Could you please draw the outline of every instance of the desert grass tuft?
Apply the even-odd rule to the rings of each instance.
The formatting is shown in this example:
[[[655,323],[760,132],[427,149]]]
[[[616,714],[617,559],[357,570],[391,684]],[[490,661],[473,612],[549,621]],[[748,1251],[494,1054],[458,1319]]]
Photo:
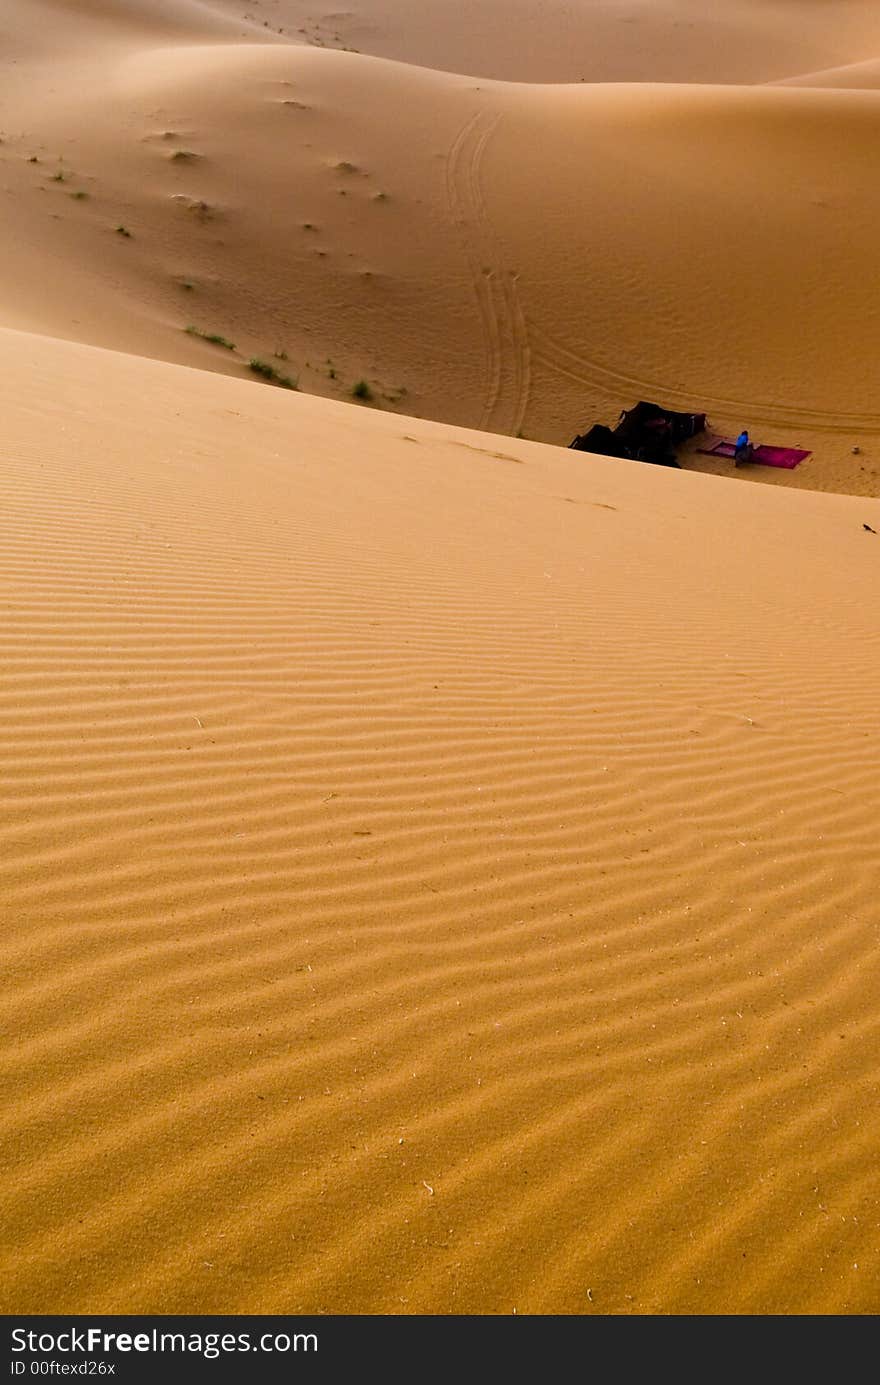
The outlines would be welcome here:
[[[270,363],[258,358],[252,358],[249,363],[249,368],[252,373],[283,388],[294,390],[297,389],[297,382],[290,377],[282,374]]]
[[[221,347],[232,352],[236,350],[235,344],[220,334],[207,332],[190,323],[184,330],[188,334],[197,337],[207,342]]]

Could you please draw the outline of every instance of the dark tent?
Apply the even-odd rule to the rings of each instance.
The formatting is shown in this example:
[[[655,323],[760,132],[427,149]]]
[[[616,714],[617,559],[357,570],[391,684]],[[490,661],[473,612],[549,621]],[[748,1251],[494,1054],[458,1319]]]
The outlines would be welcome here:
[[[706,414],[680,413],[667,410],[653,403],[642,401],[631,409],[622,411],[617,426],[613,431],[602,425],[595,425],[589,432],[574,439],[569,447],[610,456],[616,456],[668,466],[679,466],[675,454],[675,446],[704,430],[706,423]]]
[[[571,448],[601,455],[626,458],[630,456],[629,452],[611,429],[601,424],[596,424],[586,434],[577,436],[570,445]]]

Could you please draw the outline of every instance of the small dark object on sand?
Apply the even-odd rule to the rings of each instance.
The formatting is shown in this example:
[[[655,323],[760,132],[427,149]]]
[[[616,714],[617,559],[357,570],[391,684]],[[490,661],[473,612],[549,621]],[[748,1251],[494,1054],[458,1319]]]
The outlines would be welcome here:
[[[706,420],[705,414],[684,414],[670,411],[650,402],[642,401],[631,409],[622,411],[616,427],[612,430],[601,424],[596,424],[586,433],[578,436],[568,445],[572,448],[601,455],[641,461],[676,468],[680,466],[675,454],[675,446],[705,430]]]
[[[866,523],[863,523],[863,529],[868,532],[876,534],[878,532],[871,527],[871,526]]]

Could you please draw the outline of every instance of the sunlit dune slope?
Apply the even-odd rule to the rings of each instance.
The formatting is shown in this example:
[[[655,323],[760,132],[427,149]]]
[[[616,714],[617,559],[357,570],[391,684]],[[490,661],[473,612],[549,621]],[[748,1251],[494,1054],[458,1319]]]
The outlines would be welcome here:
[[[206,372],[0,331],[4,542],[0,564],[3,889],[3,1304],[5,1312],[872,1313],[878,1301],[877,693],[880,503],[851,497],[791,493],[597,458],[313,399]]]

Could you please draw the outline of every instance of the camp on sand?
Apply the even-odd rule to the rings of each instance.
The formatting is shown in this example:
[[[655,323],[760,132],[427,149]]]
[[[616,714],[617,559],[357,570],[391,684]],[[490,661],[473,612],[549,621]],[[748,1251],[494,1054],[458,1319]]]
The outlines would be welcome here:
[[[600,455],[647,462],[656,465],[679,467],[675,447],[706,431],[707,419],[706,413],[686,413],[670,411],[654,403],[642,401],[629,410],[623,410],[614,429],[601,424],[594,424],[587,433],[578,435],[569,443],[570,448]],[[811,454],[805,449],[759,444],[749,447],[748,462],[791,470]],[[711,434],[697,451],[704,455],[732,459],[738,467],[737,441]]]
[[[679,466],[675,451],[675,446],[705,431],[707,415],[700,413],[679,413],[667,410],[653,403],[641,401],[632,408],[621,412],[617,425],[613,430],[597,423],[585,434],[579,435],[568,445],[572,448],[607,456],[648,462],[653,464],[675,467]]]

